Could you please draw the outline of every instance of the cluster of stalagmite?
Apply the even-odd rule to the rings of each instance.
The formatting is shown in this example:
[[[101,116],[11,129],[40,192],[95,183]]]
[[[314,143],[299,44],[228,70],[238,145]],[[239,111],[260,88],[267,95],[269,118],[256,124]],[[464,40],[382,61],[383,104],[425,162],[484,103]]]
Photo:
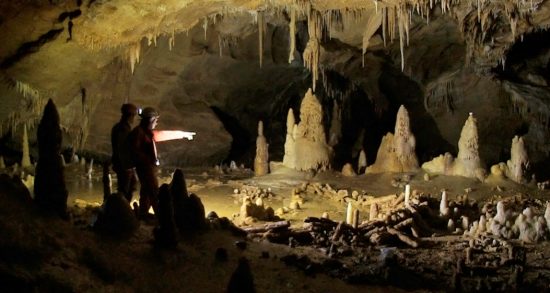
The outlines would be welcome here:
[[[435,158],[431,161],[424,163],[421,168],[430,173],[449,175],[462,176],[472,178],[476,178],[482,181],[484,180],[486,173],[482,166],[478,150],[479,143],[478,143],[477,120],[471,112],[463,127],[458,144],[459,151],[456,159],[454,159],[452,155],[448,153]]]
[[[283,159],[283,163],[286,167],[295,169],[300,171],[319,170],[324,170],[328,168],[330,164],[329,158],[330,148],[327,144],[324,130],[322,122],[323,114],[322,107],[310,88],[301,103],[300,114],[300,122],[296,125],[292,109],[289,109],[287,120],[287,132],[285,144],[285,154]]]
[[[269,161],[268,146],[265,136],[263,134],[263,122],[259,120],[258,127],[258,136],[256,142],[256,154],[254,162],[254,171],[256,176],[266,175],[269,171],[268,168]]]
[[[380,145],[375,163],[366,169],[366,173],[397,172],[409,172],[418,170],[418,160],[415,152],[416,140],[410,129],[410,124],[408,112],[403,105],[398,110],[395,128],[395,134],[389,133],[384,136]]]

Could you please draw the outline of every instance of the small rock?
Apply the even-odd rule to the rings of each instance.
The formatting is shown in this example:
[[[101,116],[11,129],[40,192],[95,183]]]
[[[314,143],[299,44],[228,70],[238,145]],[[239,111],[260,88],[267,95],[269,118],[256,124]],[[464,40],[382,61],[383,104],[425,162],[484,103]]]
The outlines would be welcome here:
[[[298,202],[293,201],[293,202],[290,203],[289,208],[293,210],[299,210],[300,208],[300,206]]]

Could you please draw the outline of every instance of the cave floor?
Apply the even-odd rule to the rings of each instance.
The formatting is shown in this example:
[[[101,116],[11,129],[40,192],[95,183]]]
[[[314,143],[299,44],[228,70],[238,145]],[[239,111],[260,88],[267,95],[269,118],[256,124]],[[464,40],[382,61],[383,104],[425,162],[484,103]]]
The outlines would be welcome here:
[[[152,290],[165,291],[161,288],[189,288],[188,292],[222,292],[240,256],[249,258],[257,292],[349,292],[357,290],[380,292],[407,290],[445,291],[452,290],[477,291],[548,290],[550,282],[550,244],[547,240],[532,245],[513,240],[507,241],[525,251],[525,264],[518,275],[518,266],[509,261],[504,265],[508,252],[502,241],[488,237],[473,240],[461,235],[435,235],[422,239],[422,246],[418,248],[386,246],[356,247],[351,253],[329,258],[327,249],[311,246],[296,246],[272,243],[257,237],[248,237],[246,250],[240,250],[233,244],[241,238],[215,230],[190,240],[180,242],[177,253],[163,252],[155,256],[150,255],[152,224],[144,224],[139,229],[139,233],[132,239],[128,250],[121,249],[121,243],[92,244],[101,257],[110,258],[110,251],[122,254],[111,260],[113,266],[130,266],[130,259],[136,259],[138,268],[142,266],[149,276],[145,278],[137,271],[128,272],[128,278],[138,278],[134,284],[113,285],[112,288],[136,288],[135,284],[142,284]],[[531,185],[521,185],[505,180],[488,180],[485,184],[473,179],[435,175],[426,181],[423,174],[376,174],[344,177],[338,172],[329,171],[314,175],[281,168],[271,174],[255,177],[252,171],[245,169],[219,171],[215,169],[196,168],[184,170],[189,192],[199,195],[207,212],[214,211],[221,217],[232,219],[239,213],[241,203],[234,191],[248,185],[270,190],[275,196],[265,199],[263,203],[276,209],[289,206],[292,190],[306,183],[330,184],[335,190],[347,189],[350,193],[354,190],[377,197],[404,192],[403,183],[408,182],[413,190],[439,198],[442,189],[447,190],[450,200],[467,193],[470,199],[481,202],[519,195],[544,201],[550,199],[550,191],[542,191]],[[84,206],[101,204],[102,198],[100,170],[95,170],[91,181],[86,179],[79,166],[68,166],[66,170],[67,184],[70,192],[69,205]],[[280,216],[299,229],[307,216],[319,217],[325,211],[333,221],[345,220],[345,202],[332,200],[313,194],[305,194],[304,202],[300,209],[287,212]],[[457,260],[463,258],[468,247],[474,247],[471,263],[461,274],[459,281],[453,273],[458,265]],[[214,262],[214,251],[220,247],[227,249],[230,256],[228,263]],[[160,286],[151,278],[169,274],[170,285]],[[172,168],[161,171],[160,183],[169,183]],[[387,259],[399,259],[399,266],[386,265]],[[363,220],[369,211],[360,209]],[[175,272],[161,273],[167,267]],[[221,280],[212,284],[209,280]]]

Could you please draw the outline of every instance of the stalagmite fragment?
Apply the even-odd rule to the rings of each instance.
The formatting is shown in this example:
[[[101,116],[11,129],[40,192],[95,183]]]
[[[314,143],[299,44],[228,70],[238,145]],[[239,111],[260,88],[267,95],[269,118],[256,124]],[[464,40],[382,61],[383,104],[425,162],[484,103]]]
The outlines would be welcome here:
[[[268,166],[269,162],[268,145],[265,137],[263,134],[263,122],[259,120],[258,127],[258,136],[256,142],[256,156],[254,162],[254,171],[256,176],[261,176],[266,174],[270,171]]]
[[[450,210],[448,206],[447,194],[446,191],[442,191],[442,193],[440,205],[440,215],[447,217],[450,213]]]
[[[369,221],[373,221],[373,220],[377,219],[379,211],[378,210],[378,205],[376,203],[372,203],[374,204],[371,204],[369,214]]]
[[[405,194],[404,203],[406,207],[409,206],[410,206],[410,186],[411,185],[407,184],[405,186]]]
[[[351,224],[353,228],[357,228],[359,223],[359,210],[355,209],[353,211],[353,217],[352,224]]]
[[[351,202],[348,202],[347,208],[346,211],[346,224],[351,225],[353,221],[353,215],[354,209]]]
[[[27,168],[32,166],[30,158],[29,149],[29,144],[27,132],[27,126],[25,122],[23,129],[22,144],[22,156],[21,165],[23,168]]]

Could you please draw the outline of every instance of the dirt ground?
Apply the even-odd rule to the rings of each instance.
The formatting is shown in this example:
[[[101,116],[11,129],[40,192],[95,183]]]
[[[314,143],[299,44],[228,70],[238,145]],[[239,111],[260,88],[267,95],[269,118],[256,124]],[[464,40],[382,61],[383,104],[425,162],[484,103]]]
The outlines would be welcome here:
[[[332,255],[327,248],[293,242],[279,244],[268,241],[268,237],[236,236],[230,230],[211,225],[211,229],[190,239],[182,239],[175,250],[162,250],[154,247],[152,233],[155,221],[143,221],[133,237],[123,240],[106,239],[94,232],[90,225],[102,198],[100,170],[95,170],[91,181],[86,179],[81,166],[67,166],[66,174],[72,218],[68,221],[42,216],[30,203],[21,201],[11,188],[0,189],[0,281],[5,292],[99,292],[225,292],[230,279],[241,257],[248,258],[256,292],[350,292],[357,291],[382,292],[406,290],[435,291],[542,291],[550,289],[550,245],[547,240],[532,244],[490,237],[470,238],[459,234],[437,235],[421,238],[419,247],[413,248],[403,245],[356,245]],[[306,183],[328,184],[336,190],[356,191],[376,197],[403,193],[403,183],[409,183],[412,189],[439,199],[444,188],[451,200],[468,193],[469,198],[481,204],[488,200],[518,196],[543,202],[550,198],[550,191],[537,190],[535,186],[521,185],[505,180],[484,183],[467,178],[435,176],[426,181],[423,174],[381,174],[344,177],[338,172],[326,172],[315,175],[280,169],[266,176],[254,177],[250,170],[218,171],[214,169],[185,169],[188,190],[199,195],[207,212],[214,211],[221,217],[232,219],[239,213],[241,203],[234,190],[249,186],[271,190],[273,196],[263,202],[275,210],[290,205],[292,190]],[[314,194],[304,194],[304,201],[299,210],[290,209],[280,217],[290,221],[292,229],[301,229],[306,217],[320,217],[325,211],[334,222],[345,220],[346,203],[327,199]],[[172,169],[163,170],[160,182],[169,182]],[[221,260],[216,256],[219,249],[227,251],[227,260]],[[360,220],[368,219],[368,210],[360,208]],[[540,204],[535,212],[545,213]],[[260,221],[252,225],[264,224]]]

